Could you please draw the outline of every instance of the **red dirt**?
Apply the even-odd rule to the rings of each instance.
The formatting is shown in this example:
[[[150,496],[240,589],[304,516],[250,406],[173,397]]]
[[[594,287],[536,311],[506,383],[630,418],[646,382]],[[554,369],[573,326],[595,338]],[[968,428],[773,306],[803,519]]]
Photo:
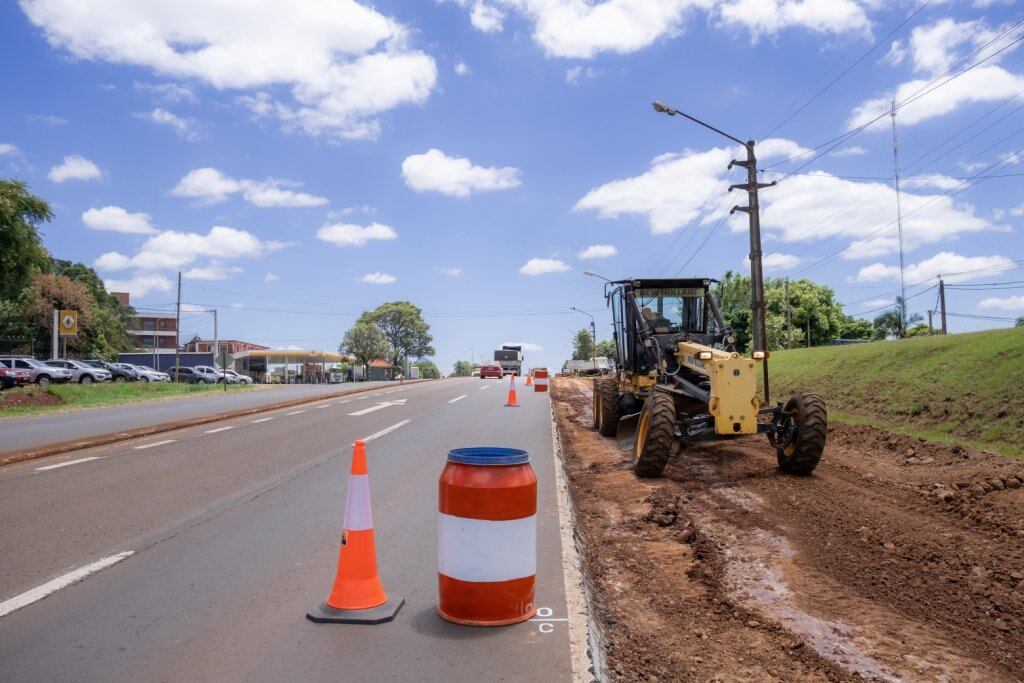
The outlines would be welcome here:
[[[813,476],[800,478],[778,474],[774,454],[762,436],[686,448],[672,460],[661,479],[638,479],[630,469],[629,454],[592,430],[590,382],[562,377],[553,382],[554,407],[596,622],[602,635],[606,676],[626,680],[949,680],[1020,681],[1024,655],[1024,464],[964,447],[931,443],[862,426],[832,425],[824,458]]]
[[[34,387],[7,389],[6,391],[0,392],[0,408],[27,407],[63,405],[61,398],[42,389]]]

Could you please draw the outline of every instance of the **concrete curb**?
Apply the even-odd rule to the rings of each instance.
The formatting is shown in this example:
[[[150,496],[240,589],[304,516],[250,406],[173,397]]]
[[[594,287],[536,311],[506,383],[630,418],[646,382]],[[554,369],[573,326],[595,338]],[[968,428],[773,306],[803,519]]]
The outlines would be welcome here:
[[[43,446],[4,453],[0,453],[0,467],[11,464],[69,452],[167,432],[189,427],[318,402],[326,400],[380,390],[385,387],[377,385],[372,387],[315,396],[191,418],[139,428],[50,444]],[[407,381],[402,386],[434,381],[423,379]]]

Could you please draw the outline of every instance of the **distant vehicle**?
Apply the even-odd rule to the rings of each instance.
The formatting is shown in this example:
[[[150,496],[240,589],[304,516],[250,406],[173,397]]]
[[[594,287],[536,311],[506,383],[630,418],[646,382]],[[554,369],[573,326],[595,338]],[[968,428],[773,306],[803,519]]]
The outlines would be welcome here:
[[[14,369],[0,366],[0,390],[4,390],[18,386],[24,386],[31,383],[31,374],[28,370],[20,369]]]
[[[512,374],[521,375],[521,371],[523,358],[521,346],[509,345],[503,345],[501,349],[494,351],[494,360],[502,369],[503,374]]]
[[[81,361],[68,359],[49,359],[45,363],[52,367],[63,368],[70,370],[72,374],[71,381],[83,384],[91,384],[97,382],[103,382],[111,380],[111,373],[107,369],[94,367]]]
[[[104,369],[110,372],[112,382],[139,381],[139,372],[131,368],[123,368],[118,364],[99,359],[86,359],[81,362],[94,367]]]
[[[148,366],[125,363],[118,363],[117,366],[135,370],[139,375],[139,380],[146,383],[151,382],[170,382],[171,378],[167,373],[155,370]]]
[[[409,373],[409,378],[414,380],[420,378],[420,368],[417,366],[410,366]]]
[[[605,357],[597,357],[589,360],[571,360],[567,362],[567,371],[572,374],[589,376],[610,374],[614,372],[614,366],[611,360]]]
[[[234,381],[230,383],[236,383],[248,385],[253,384],[252,378],[246,375],[240,374],[233,370],[226,370],[225,373],[229,379]]]
[[[482,364],[479,371],[479,377],[482,379],[489,378],[500,378],[504,376],[504,370],[498,363]]]
[[[175,366],[168,369],[168,375],[175,381],[184,383],[207,384],[212,384],[221,381],[220,375],[202,372],[196,368],[180,366]]]
[[[215,376],[219,382],[225,382],[229,384],[233,384],[238,382],[237,375],[233,377],[225,374],[226,373],[211,366],[200,365],[193,368],[195,371]]]
[[[24,356],[0,356],[0,366],[15,369],[21,369],[29,371],[32,382],[39,386],[44,387],[54,383],[61,383],[70,381],[72,377],[72,372],[65,368],[52,367],[33,358]]]

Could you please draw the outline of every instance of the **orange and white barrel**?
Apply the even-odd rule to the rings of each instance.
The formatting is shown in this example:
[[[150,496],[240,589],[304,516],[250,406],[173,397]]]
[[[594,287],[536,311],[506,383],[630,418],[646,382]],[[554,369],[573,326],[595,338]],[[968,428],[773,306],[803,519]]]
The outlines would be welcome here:
[[[539,368],[534,370],[535,378],[534,382],[535,392],[548,392],[549,374],[547,368]]]
[[[537,479],[529,463],[529,453],[516,449],[485,447],[451,450],[439,481],[438,551],[439,616],[451,622],[477,626],[500,626],[528,620],[535,615],[536,535]]]

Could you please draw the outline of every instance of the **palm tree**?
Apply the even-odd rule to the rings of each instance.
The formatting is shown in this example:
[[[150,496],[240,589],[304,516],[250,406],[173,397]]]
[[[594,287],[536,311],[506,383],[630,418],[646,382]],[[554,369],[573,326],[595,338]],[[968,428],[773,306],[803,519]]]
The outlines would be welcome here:
[[[903,338],[907,336],[907,328],[923,321],[922,315],[915,313],[907,315],[906,303],[902,297],[897,296],[894,308],[883,313],[876,317],[873,324],[874,328],[873,339],[894,338]]]

